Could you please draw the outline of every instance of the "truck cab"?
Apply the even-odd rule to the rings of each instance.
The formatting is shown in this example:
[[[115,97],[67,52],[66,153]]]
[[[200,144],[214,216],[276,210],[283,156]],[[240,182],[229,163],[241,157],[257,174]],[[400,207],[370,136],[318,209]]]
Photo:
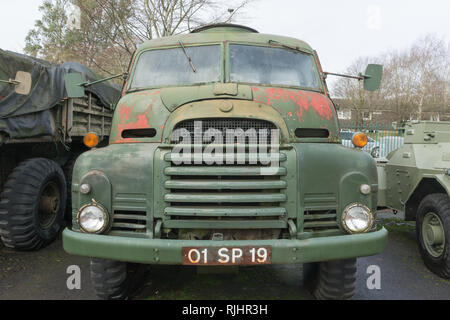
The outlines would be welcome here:
[[[351,298],[356,278],[356,258],[380,253],[386,245],[387,231],[374,224],[378,189],[376,164],[369,153],[342,146],[337,114],[327,88],[317,54],[307,43],[293,38],[264,34],[243,26],[225,24],[207,26],[186,34],[151,40],[140,45],[133,58],[123,92],[114,114],[109,146],[84,153],[75,164],[72,183],[73,227],[63,232],[64,248],[68,253],[91,257],[92,280],[100,298],[125,298],[130,263],[149,264],[188,265],[202,267],[304,263],[308,284],[317,298],[330,299]],[[111,270],[121,270],[121,277]]]

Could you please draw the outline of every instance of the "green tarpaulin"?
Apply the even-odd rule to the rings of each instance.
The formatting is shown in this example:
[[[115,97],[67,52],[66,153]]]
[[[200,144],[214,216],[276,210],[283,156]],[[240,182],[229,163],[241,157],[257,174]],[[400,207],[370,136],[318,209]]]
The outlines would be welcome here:
[[[5,80],[14,79],[17,71],[30,72],[32,79],[31,91],[27,96],[14,93],[14,86],[6,83],[0,83],[0,131],[5,132],[11,138],[23,138],[44,135],[54,135],[50,120],[49,110],[59,104],[67,95],[64,84],[64,78],[67,73],[79,72],[83,75],[84,80],[93,81],[101,79],[101,77],[88,68],[78,63],[71,62],[58,65],[24,55],[7,51],[0,50],[0,79]],[[120,87],[108,82],[104,82],[85,88],[96,96],[106,108],[110,108],[116,103],[120,96]]]

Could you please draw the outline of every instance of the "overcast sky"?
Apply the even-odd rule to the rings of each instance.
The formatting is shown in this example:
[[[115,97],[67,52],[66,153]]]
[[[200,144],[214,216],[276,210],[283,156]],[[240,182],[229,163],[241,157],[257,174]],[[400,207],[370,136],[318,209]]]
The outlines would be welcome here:
[[[342,71],[355,59],[360,56],[375,55],[391,50],[401,50],[407,48],[419,37],[429,33],[434,33],[450,42],[450,0],[444,0],[284,0],[256,0],[246,15],[245,24],[254,28],[263,33],[269,33],[290,36],[301,39],[307,42],[318,51],[323,66],[326,71]],[[34,21],[40,18],[38,7],[43,1],[39,0],[2,0],[0,6],[0,49],[22,52],[25,37],[29,29],[33,27]]]

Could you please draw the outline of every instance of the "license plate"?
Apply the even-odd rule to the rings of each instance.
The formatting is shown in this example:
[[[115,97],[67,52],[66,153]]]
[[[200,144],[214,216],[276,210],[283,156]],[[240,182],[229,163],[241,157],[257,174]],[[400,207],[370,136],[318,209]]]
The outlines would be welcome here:
[[[254,247],[248,246],[246,247],[183,247],[182,249],[183,265],[258,265],[271,264],[271,246]]]

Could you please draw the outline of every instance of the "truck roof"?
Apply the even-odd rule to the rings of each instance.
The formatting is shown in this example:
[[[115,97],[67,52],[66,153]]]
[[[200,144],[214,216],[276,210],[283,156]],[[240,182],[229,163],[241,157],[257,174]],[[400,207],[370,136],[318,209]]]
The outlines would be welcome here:
[[[233,24],[215,24],[201,27],[188,34],[181,34],[173,36],[164,37],[147,41],[138,46],[139,51],[157,47],[178,46],[180,41],[187,45],[191,44],[210,43],[214,43],[227,41],[232,42],[237,42],[253,44],[267,44],[271,41],[279,42],[281,44],[294,47],[307,52],[312,52],[313,50],[306,42],[290,37],[275,35],[258,33],[256,30],[249,27]]]

